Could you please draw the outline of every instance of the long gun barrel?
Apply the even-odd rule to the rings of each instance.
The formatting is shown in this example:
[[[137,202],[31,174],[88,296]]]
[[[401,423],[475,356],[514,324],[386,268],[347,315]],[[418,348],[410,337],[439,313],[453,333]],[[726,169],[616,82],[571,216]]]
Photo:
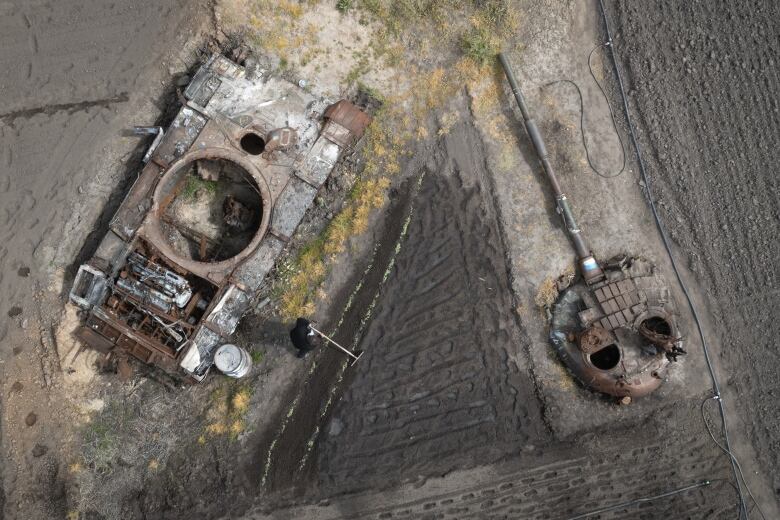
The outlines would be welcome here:
[[[548,179],[554,191],[558,212],[562,215],[565,225],[578,257],[580,270],[586,282],[590,283],[603,279],[603,273],[599,265],[593,256],[581,231],[578,226],[567,198],[563,192],[550,160],[541,134],[534,120],[531,116],[522,93],[509,63],[505,55],[500,52],[499,59],[523,117],[523,121]]]

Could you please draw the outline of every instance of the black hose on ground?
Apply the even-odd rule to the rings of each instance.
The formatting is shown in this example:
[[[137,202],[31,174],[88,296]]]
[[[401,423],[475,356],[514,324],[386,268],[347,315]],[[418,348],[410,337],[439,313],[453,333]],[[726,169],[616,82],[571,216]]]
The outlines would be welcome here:
[[[686,492],[695,489],[711,485],[715,481],[705,480],[704,481],[666,492],[648,497],[644,497],[621,503],[608,506],[571,517],[567,520],[579,520],[607,512],[619,509],[624,509],[639,504],[665,498]]]
[[[713,440],[729,457],[739,497],[740,519],[748,519],[749,515],[740,480],[740,476],[748,493],[757,506],[762,518],[766,518],[748,486],[737,460],[732,451],[728,431],[725,407],[721,396],[720,387],[714,369],[700,319],[693,303],[687,287],[682,278],[673,254],[669,239],[663,227],[651,194],[649,181],[639,145],[630,116],[629,108],[620,72],[603,0],[599,0],[599,4],[607,38],[605,46],[609,48],[611,58],[622,100],[628,128],[632,143],[635,149],[641,175],[644,182],[648,201],[652,214],[673,268],[677,280],[682,290],[695,322],[702,345],[704,356],[712,383],[713,395],[710,399],[717,400],[720,415],[724,441],[722,445],[716,440],[705,420],[705,424]]]
[[[621,167],[618,171],[611,173],[605,173],[598,169],[593,162],[585,135],[584,123],[585,111],[583,95],[579,85],[575,81],[568,79],[564,79],[553,81],[542,86],[547,87],[563,83],[573,85],[578,95],[580,110],[580,129],[581,139],[585,153],[587,162],[592,171],[602,178],[607,179],[615,178],[619,176],[625,171],[627,163],[627,156],[622,136],[618,129],[615,115],[606,93],[603,87],[596,77],[592,64],[592,57],[596,50],[606,46],[606,44],[602,43],[595,46],[590,52],[587,59],[589,71],[592,78],[599,89],[607,105],[613,127],[614,132],[619,142],[622,158],[622,163]]]

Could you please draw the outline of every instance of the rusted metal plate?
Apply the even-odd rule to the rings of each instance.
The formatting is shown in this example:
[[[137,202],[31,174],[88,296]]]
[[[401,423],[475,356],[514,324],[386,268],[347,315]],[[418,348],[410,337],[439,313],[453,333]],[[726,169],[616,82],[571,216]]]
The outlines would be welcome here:
[[[371,120],[370,116],[361,110],[357,106],[346,100],[341,100],[326,109],[324,115],[326,122],[322,135],[337,144],[345,148],[349,147],[362,137]]]
[[[80,326],[75,333],[75,335],[78,339],[91,348],[105,354],[110,352],[114,347],[114,343],[97,332],[86,326]]]
[[[601,327],[594,326],[587,329],[580,334],[579,341],[580,350],[587,354],[594,352],[604,347],[614,340],[612,335],[605,329]]]
[[[264,236],[270,222],[272,203],[270,190],[264,177],[255,165],[244,156],[231,149],[217,148],[207,148],[200,150],[192,150],[186,154],[170,168],[160,180],[158,187],[154,193],[151,207],[140,234],[147,240],[164,256],[179,267],[220,285],[224,282],[238,265],[256,250]],[[172,193],[168,186],[175,183],[180,172],[197,160],[214,160],[216,159],[225,160],[237,165],[251,176],[262,202],[260,209],[261,214],[259,227],[250,241],[242,251],[227,259],[211,262],[203,262],[184,256],[172,247],[166,237],[166,233],[161,219],[164,208],[169,204]]]
[[[118,236],[127,241],[131,240],[143,221],[151,207],[151,194],[158,181],[161,168],[153,163],[148,163],[144,168],[110,223],[110,227]]]

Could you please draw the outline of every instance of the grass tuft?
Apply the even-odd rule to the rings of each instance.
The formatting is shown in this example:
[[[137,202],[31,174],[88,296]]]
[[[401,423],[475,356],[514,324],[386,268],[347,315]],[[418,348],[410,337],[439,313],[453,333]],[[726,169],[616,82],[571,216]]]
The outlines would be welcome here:
[[[208,411],[207,419],[208,423],[205,429],[205,434],[200,436],[197,440],[198,444],[204,445],[208,438],[227,436],[231,440],[236,440],[240,434],[246,430],[246,424],[245,417],[249,409],[252,393],[252,387],[248,385],[236,385],[230,382],[229,386],[221,385],[212,392],[211,399],[212,404]]]
[[[469,58],[481,66],[487,65],[494,60],[498,50],[498,45],[495,39],[486,28],[476,27],[464,36],[462,40],[462,46],[464,54]]]
[[[203,179],[197,175],[188,175],[186,183],[182,191],[182,197],[186,200],[194,199],[198,192],[203,191],[209,194],[213,195],[217,193],[218,185],[217,181],[209,181]]]
[[[257,365],[258,364],[263,360],[264,356],[264,352],[263,352],[259,350],[252,350],[250,354],[253,364]]]
[[[537,307],[542,308],[550,307],[555,301],[558,295],[558,289],[555,281],[552,277],[548,277],[543,280],[538,289],[534,300]]]

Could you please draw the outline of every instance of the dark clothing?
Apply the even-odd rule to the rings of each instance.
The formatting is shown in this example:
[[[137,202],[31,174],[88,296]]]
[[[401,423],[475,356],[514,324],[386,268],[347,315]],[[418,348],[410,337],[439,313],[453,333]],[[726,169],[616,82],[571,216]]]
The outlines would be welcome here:
[[[311,341],[312,336],[310,336],[310,322],[304,318],[298,318],[295,327],[290,330],[290,337],[294,346],[298,351],[298,357],[301,358],[305,357],[307,353],[315,348]]]

